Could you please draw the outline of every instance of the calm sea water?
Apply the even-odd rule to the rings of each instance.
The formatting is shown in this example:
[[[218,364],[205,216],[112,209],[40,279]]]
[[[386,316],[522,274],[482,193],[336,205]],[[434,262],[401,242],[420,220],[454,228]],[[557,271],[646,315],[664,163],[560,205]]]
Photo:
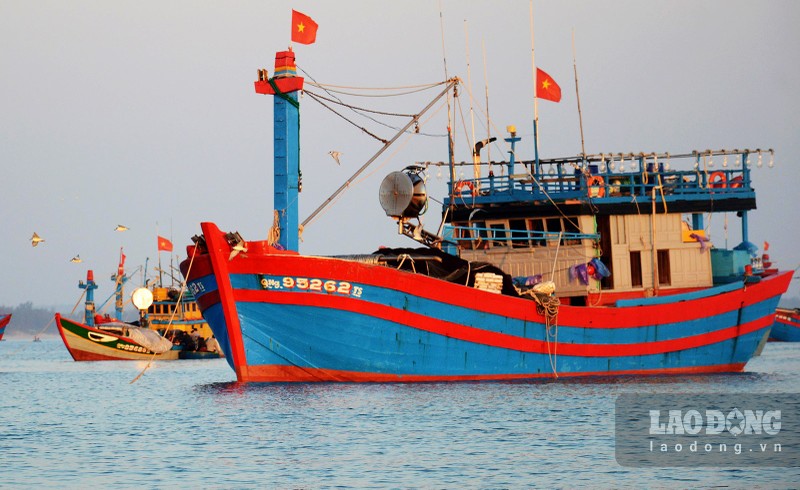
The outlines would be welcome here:
[[[15,340],[0,342],[0,488],[314,488],[331,487],[430,488],[611,487],[615,488],[682,487],[791,488],[800,486],[800,468],[629,468],[618,465],[614,456],[614,402],[621,393],[800,393],[800,344],[768,344],[762,356],[751,361],[745,374],[683,377],[633,378],[526,383],[240,385],[224,360],[154,362],[135,383],[131,383],[146,365],[139,362],[73,362],[59,339],[38,342]]]

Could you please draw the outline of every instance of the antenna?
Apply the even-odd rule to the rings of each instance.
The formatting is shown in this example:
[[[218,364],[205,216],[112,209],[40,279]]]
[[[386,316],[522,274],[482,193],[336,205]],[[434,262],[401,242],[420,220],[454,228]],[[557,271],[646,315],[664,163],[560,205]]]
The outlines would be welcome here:
[[[469,45],[468,24],[467,20],[464,20],[465,39],[466,51],[467,73],[467,83],[470,96],[470,113],[472,137],[470,142],[470,146],[472,148],[476,139],[475,132],[474,113],[472,91],[471,73],[470,52]],[[475,161],[475,156],[473,153],[473,167],[475,178],[479,178],[480,174],[480,167]]]
[[[451,96],[449,91],[446,96],[447,112],[448,155],[449,159],[450,180],[451,184],[455,181],[454,148],[454,141],[451,122],[454,120],[451,108]],[[439,0],[440,27],[441,35],[443,62],[445,74],[445,80],[449,80],[449,78],[446,61],[446,54],[444,36],[443,16],[442,11],[442,2]],[[451,202],[454,202],[454,197],[451,190]],[[444,219],[440,225],[444,227]]]
[[[487,141],[491,141],[491,123],[489,113],[489,92],[488,79],[485,44],[484,39],[482,39],[483,62],[484,66],[485,95],[486,103],[487,134]],[[487,160],[491,166],[490,149],[491,145],[487,143]],[[476,166],[476,174],[475,176],[476,180],[480,178],[480,166]]]
[[[533,9],[533,4],[532,0],[529,0],[529,13],[530,21],[531,43],[532,84],[533,90],[534,114],[533,128],[534,132],[534,156],[535,160],[534,164],[535,168],[533,173],[538,176],[539,168],[539,156],[538,147],[539,143],[538,126],[538,109],[537,86],[537,74],[534,53],[534,32]]]
[[[443,64],[445,76],[446,81],[449,79],[446,58],[445,42],[443,20],[442,4],[441,0],[439,2],[440,29],[442,46]],[[448,111],[449,109],[449,94],[448,96]]]
[[[581,156],[585,159],[586,154],[585,150],[584,137],[582,122],[582,117],[579,93],[578,82],[577,65],[576,67],[575,31],[573,27],[572,34],[572,41],[573,61],[575,84],[577,104],[577,108],[579,117],[579,123],[581,139],[581,150],[582,148]]]
[[[163,287],[163,283],[162,268],[161,261],[160,250],[158,250],[158,266],[159,272],[158,285],[159,287]],[[156,222],[156,226],[157,236],[160,236],[159,231],[159,226],[158,222]]]

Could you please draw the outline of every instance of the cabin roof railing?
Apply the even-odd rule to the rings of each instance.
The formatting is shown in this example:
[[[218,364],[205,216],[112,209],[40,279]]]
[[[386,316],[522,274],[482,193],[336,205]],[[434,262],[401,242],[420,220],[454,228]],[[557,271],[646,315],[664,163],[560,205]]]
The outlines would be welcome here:
[[[445,205],[542,200],[590,200],[597,204],[627,201],[638,196],[651,197],[654,191],[662,201],[725,199],[755,199],[750,170],[755,155],[761,167],[763,154],[769,154],[771,167],[774,150],[735,150],[706,150],[680,154],[660,153],[604,153],[553,159],[540,159],[537,166],[536,161],[481,162],[481,166],[489,166],[488,176],[450,181]],[[693,159],[686,170],[673,169],[675,161]],[[474,165],[465,161],[454,165]],[[441,164],[428,162],[428,166]]]

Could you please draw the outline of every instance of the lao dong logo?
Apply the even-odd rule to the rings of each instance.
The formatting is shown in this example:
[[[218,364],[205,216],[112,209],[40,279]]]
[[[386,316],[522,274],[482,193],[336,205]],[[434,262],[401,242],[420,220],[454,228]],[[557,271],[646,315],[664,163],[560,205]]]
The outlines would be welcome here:
[[[726,467],[765,466],[800,467],[800,398],[799,394],[753,393],[716,393],[702,394],[680,393],[658,393],[650,394],[626,393],[619,396],[615,404],[615,458],[620,465],[635,467]]]
[[[709,409],[703,412],[694,409],[688,410],[670,410],[665,414],[660,410],[650,410],[650,423],[649,434],[654,435],[719,435],[726,432],[734,436],[745,435],[776,435],[780,433],[781,427],[781,410],[755,410],[734,408],[726,413],[720,410]]]

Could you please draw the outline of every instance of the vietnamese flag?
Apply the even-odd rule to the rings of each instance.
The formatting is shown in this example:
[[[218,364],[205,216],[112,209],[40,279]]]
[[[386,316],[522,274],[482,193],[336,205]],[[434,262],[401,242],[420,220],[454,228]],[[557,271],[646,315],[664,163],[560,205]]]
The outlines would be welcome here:
[[[536,97],[555,102],[559,102],[561,99],[561,90],[558,84],[554,81],[552,77],[542,70],[537,67],[536,82]]]
[[[292,10],[292,28],[291,41],[303,44],[311,44],[315,42],[318,25],[315,21],[305,14]]]
[[[123,253],[121,248],[120,255],[120,259],[118,267],[118,276],[120,277],[124,275],[124,265],[126,257],[124,253]]]
[[[165,238],[158,236],[158,251],[165,251],[169,252],[173,251],[173,245],[170,241]]]

